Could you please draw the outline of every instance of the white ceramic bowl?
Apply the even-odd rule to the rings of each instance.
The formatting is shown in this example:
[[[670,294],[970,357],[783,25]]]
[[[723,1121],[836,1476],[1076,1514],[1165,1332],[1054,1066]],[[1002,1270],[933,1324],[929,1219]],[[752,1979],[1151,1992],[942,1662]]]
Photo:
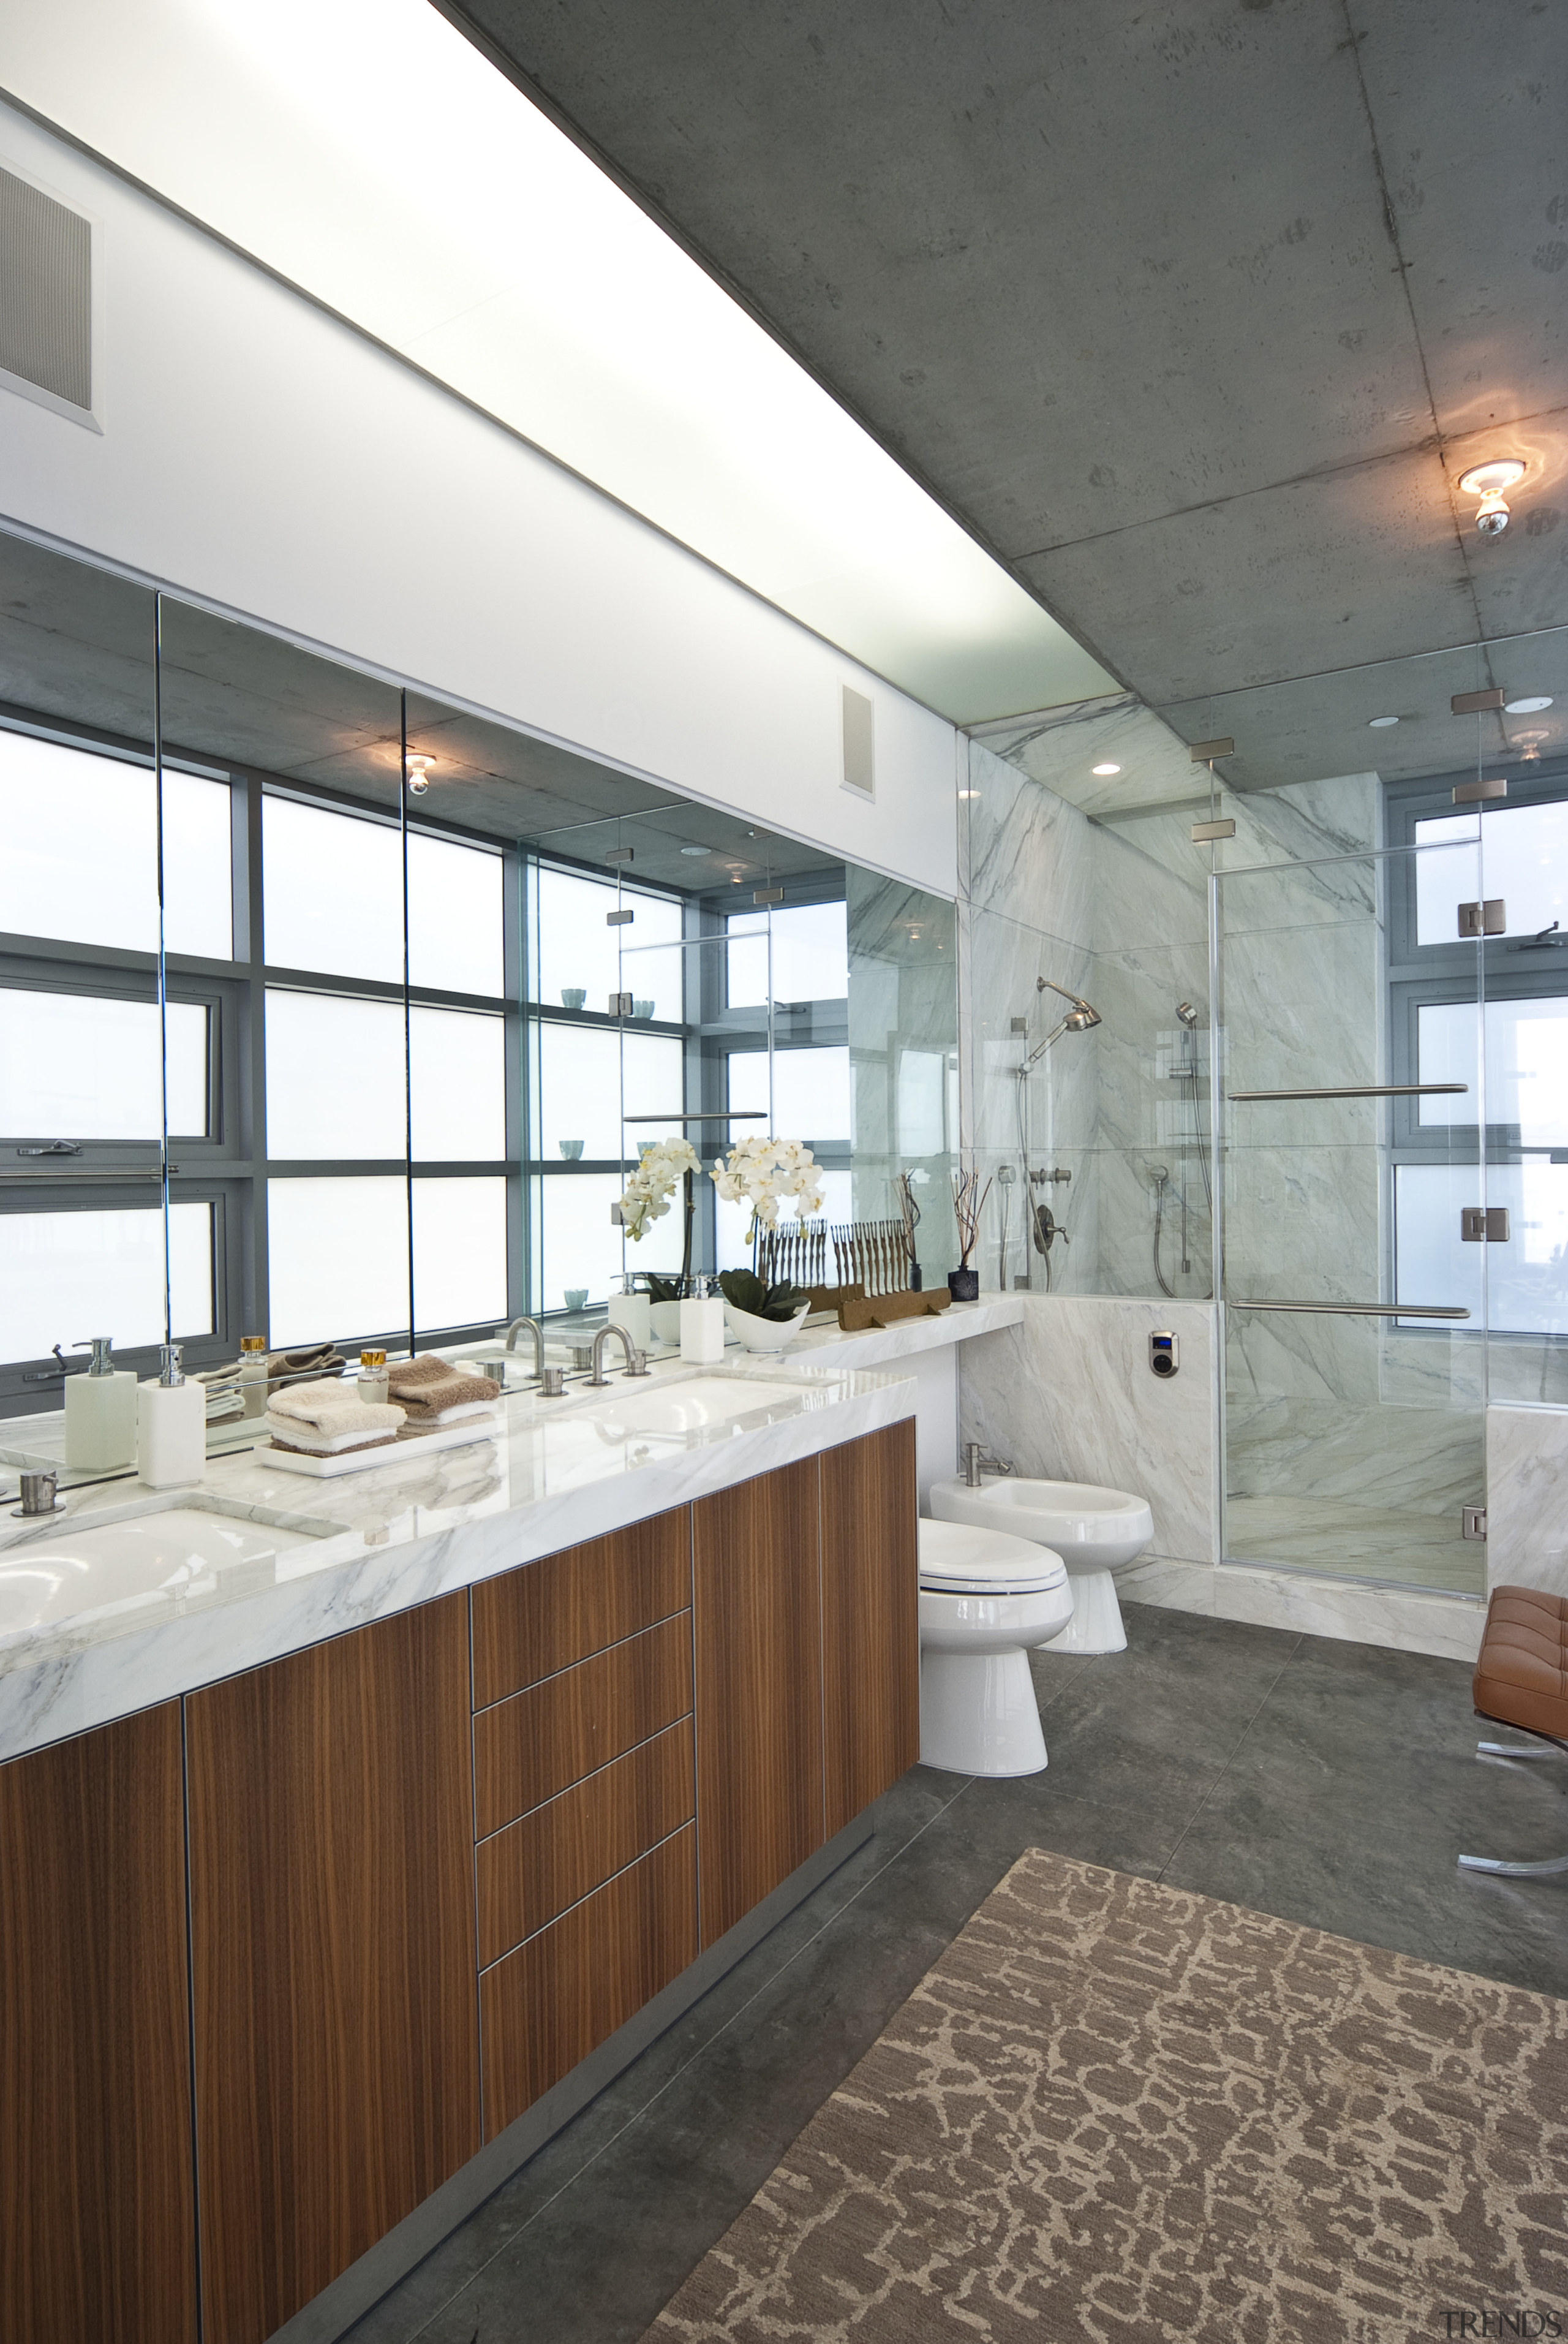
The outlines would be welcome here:
[[[729,1330],[748,1350],[761,1352],[779,1351],[793,1339],[808,1312],[810,1304],[805,1302],[789,1320],[771,1320],[740,1310],[726,1299],[724,1306],[725,1319]]]

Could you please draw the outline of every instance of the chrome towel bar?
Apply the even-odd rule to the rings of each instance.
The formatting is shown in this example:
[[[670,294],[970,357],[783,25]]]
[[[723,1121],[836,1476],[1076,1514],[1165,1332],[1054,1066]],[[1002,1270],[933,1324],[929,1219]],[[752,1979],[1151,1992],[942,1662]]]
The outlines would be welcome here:
[[[1434,1083],[1431,1084],[1352,1086],[1234,1092],[1227,1095],[1231,1101],[1275,1101],[1373,1097],[1415,1096],[1463,1094],[1469,1089],[1466,1083]]]
[[[1471,1314],[1467,1308],[1389,1303],[1358,1305],[1342,1302],[1243,1299],[1230,1300],[1230,1308],[1252,1310],[1376,1316],[1440,1319],[1468,1319]]]

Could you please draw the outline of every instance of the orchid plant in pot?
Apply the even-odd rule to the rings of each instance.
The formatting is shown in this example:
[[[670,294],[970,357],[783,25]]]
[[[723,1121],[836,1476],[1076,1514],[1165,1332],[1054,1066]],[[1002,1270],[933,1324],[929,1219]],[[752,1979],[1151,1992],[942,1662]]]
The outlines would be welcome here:
[[[685,1190],[683,1264],[678,1283],[649,1278],[651,1330],[665,1339],[678,1339],[678,1298],[688,1289],[694,1211],[693,1178],[700,1167],[697,1152],[684,1137],[642,1143],[638,1162],[629,1177],[617,1207],[621,1225],[633,1243],[640,1242],[650,1224],[665,1216],[670,1209],[670,1199],[678,1185]]]
[[[810,1218],[822,1209],[821,1175],[809,1148],[799,1141],[754,1136],[741,1140],[714,1164],[711,1176],[719,1195],[728,1201],[749,1203],[752,1211],[746,1241],[755,1247],[761,1229],[776,1228],[781,1203],[792,1198],[799,1218]],[[750,1271],[733,1271],[720,1274],[726,1319],[733,1334],[749,1349],[780,1349],[798,1330],[809,1305],[806,1290],[788,1285],[769,1288]]]

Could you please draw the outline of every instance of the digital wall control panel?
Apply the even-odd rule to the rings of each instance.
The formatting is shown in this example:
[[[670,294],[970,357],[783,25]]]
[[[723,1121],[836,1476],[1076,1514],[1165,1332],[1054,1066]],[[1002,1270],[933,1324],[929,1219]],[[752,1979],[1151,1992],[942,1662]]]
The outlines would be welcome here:
[[[1174,1332],[1155,1331],[1149,1335],[1150,1366],[1157,1376],[1169,1379],[1178,1371],[1179,1362],[1178,1338]]]

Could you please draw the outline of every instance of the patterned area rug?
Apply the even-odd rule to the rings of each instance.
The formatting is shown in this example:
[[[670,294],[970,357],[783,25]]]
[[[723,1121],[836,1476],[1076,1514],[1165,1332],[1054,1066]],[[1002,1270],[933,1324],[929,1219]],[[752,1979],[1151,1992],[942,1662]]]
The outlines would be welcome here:
[[[651,2328],[647,2344],[834,2344],[1094,2342],[1388,2344],[1443,2336],[1568,2336],[1568,2005],[1037,1850],[1016,1864]]]

